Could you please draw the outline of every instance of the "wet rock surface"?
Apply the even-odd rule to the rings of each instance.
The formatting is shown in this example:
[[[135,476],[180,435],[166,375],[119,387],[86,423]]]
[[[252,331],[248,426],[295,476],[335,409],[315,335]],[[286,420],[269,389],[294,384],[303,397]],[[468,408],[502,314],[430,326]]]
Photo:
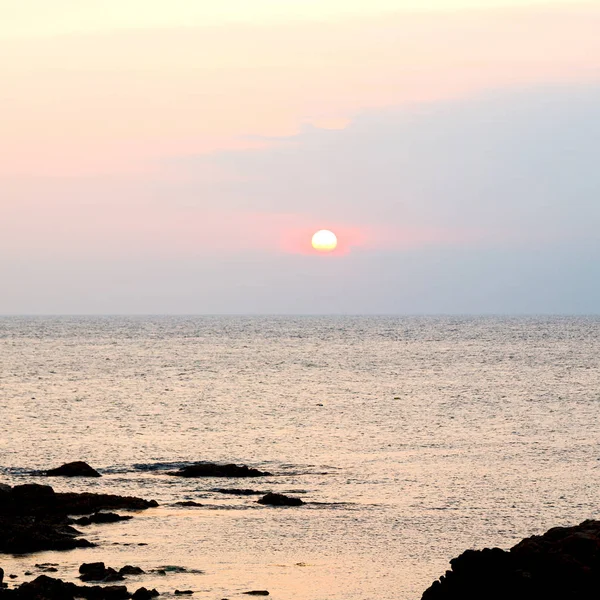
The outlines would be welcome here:
[[[174,503],[175,506],[190,507],[200,507],[204,506],[200,503],[193,501],[181,501]]]
[[[59,476],[70,477],[101,477],[101,474],[86,463],[82,461],[73,462],[64,464],[57,468],[46,471],[44,474],[49,477]]]
[[[12,487],[3,485],[0,491],[0,553],[22,554],[46,550],[66,550],[75,548],[93,546],[90,542],[79,537],[82,533],[70,525],[74,522],[67,515],[86,515],[109,509],[120,509],[141,510],[156,506],[156,501],[147,501],[140,498],[103,494],[81,493],[56,493],[51,486],[35,484],[25,484]]]
[[[270,472],[263,472],[257,469],[251,468],[245,465],[226,464],[224,465],[213,463],[196,463],[196,464],[185,467],[177,471],[169,472],[168,475],[183,477],[215,477],[238,478],[244,478],[270,476]]]
[[[257,501],[259,504],[275,506],[300,506],[304,504],[304,503],[300,498],[290,497],[282,494],[272,493],[268,493]]]
[[[598,597],[600,586],[600,521],[588,520],[575,527],[557,527],[549,530],[545,534],[524,539],[507,552],[498,548],[479,550],[468,550],[450,562],[452,568],[422,594],[422,600],[472,600],[484,598],[491,600],[585,600]]]

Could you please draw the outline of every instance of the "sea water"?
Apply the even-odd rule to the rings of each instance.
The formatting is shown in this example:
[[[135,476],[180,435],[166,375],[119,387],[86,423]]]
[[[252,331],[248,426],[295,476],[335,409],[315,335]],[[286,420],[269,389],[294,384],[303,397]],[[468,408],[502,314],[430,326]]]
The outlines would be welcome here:
[[[130,563],[148,570],[168,566],[185,567],[186,573],[151,574],[128,578],[128,587],[155,587],[167,596],[177,589],[194,589],[198,598],[231,598],[251,589],[268,589],[273,600],[415,600],[448,566],[448,560],[468,548],[509,547],[523,537],[600,515],[600,319],[556,317],[524,318],[424,317],[181,317],[0,317],[0,481],[14,485],[33,481],[52,484],[56,490],[118,493],[158,500],[160,507],[137,514],[129,522],[80,528],[98,547],[17,557],[0,556],[0,565],[21,583],[35,563],[59,563],[56,576],[73,581],[80,563],[100,560],[116,568]],[[243,480],[185,479],[169,476],[166,472],[196,461],[233,462],[273,472],[273,477]],[[257,505],[257,496],[227,496],[213,490],[218,487],[247,487],[301,497],[307,504],[296,509]],[[104,473],[102,479],[41,479],[31,472],[82,459]],[[193,509],[174,505],[185,499],[204,504]]]

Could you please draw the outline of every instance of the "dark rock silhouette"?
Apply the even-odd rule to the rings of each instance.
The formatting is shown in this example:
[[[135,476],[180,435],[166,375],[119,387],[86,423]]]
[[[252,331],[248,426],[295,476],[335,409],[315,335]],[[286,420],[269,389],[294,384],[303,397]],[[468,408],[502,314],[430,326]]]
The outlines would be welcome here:
[[[89,547],[93,545],[89,541],[77,537],[82,534],[71,526],[72,520],[67,515],[87,515],[108,509],[124,509],[141,510],[156,506],[156,501],[147,501],[139,498],[102,494],[55,493],[51,486],[36,484],[27,484],[11,487],[3,486],[0,496],[0,553],[10,553],[21,554],[46,550],[65,550],[81,547]]]
[[[156,590],[157,589],[148,590],[144,587],[141,587],[133,593],[132,598],[134,600],[149,600],[155,597],[160,595]]]
[[[174,593],[176,595],[191,595],[195,593],[191,590],[183,590],[181,591],[176,589]]]
[[[87,600],[124,600],[130,598],[130,594],[125,586],[80,586],[44,575],[42,575],[32,581],[24,583],[17,589],[0,591],[0,596],[17,600],[72,600],[76,598],[83,598]]]
[[[239,495],[243,496],[256,495],[264,495],[268,492],[254,490],[250,489],[226,488],[216,488],[212,491],[223,494]]]
[[[290,497],[280,494],[270,492],[258,500],[257,502],[264,505],[281,506],[300,506],[305,503],[299,498]]]
[[[551,529],[541,536],[534,536],[524,539],[507,552],[498,548],[479,550],[468,550],[450,562],[452,568],[421,595],[423,600],[519,600],[585,600],[597,597],[600,586],[600,521],[589,520],[574,527],[558,527]]]
[[[132,519],[133,517],[128,515],[126,516],[119,515],[115,513],[109,512],[98,512],[93,514],[88,517],[83,517],[73,520],[74,524],[85,526],[92,524],[100,524],[111,523],[128,520]]]
[[[223,465],[212,463],[196,463],[196,464],[185,467],[177,471],[167,473],[172,476],[189,477],[216,477],[239,478],[259,477],[264,476],[270,476],[272,473],[263,472],[245,465],[240,466],[233,464],[227,464]]]
[[[254,590],[245,592],[243,593],[247,595],[258,596],[268,596],[271,594],[266,590]]]
[[[103,510],[127,509],[132,510],[142,510],[159,505],[153,500],[149,501],[139,498],[105,494],[83,493],[56,493],[51,486],[35,484],[13,486],[9,492],[5,492],[0,495],[0,515],[17,514],[30,515],[34,516],[56,514],[88,515]]]
[[[122,581],[125,577],[120,573],[110,567],[107,568],[103,562],[97,562],[93,563],[84,563],[79,567],[80,579],[85,582],[89,581],[100,582],[109,582]]]
[[[174,503],[175,506],[192,507],[202,507],[203,505],[194,501],[182,501]]]
[[[77,461],[75,462],[67,463],[57,468],[46,471],[44,475],[48,476],[80,477],[101,477],[101,474],[86,463],[82,461]]]
[[[139,567],[130,565],[125,565],[125,566],[118,570],[121,575],[138,575],[143,574],[146,572],[144,570]]]
[[[21,516],[8,519],[0,516],[0,553],[23,554],[47,550],[68,550],[76,548],[90,547],[94,545],[86,540],[78,537],[80,532],[69,526],[59,519],[53,518],[42,520]]]

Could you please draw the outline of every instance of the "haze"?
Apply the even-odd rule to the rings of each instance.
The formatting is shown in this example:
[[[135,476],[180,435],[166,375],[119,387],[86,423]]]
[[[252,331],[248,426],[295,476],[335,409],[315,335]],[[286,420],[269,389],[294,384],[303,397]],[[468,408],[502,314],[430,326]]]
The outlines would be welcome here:
[[[599,313],[600,302],[600,2],[346,0],[222,2],[124,0],[81,1],[4,0],[0,36],[0,314],[229,313],[331,314],[336,313]],[[344,251],[327,257],[309,251],[312,232],[326,228],[335,232]]]

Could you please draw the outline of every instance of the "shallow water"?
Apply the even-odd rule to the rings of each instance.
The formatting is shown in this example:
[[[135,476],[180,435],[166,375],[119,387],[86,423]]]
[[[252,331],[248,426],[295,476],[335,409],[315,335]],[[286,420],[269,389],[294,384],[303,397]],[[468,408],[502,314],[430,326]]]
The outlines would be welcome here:
[[[554,526],[600,517],[600,318],[435,318],[349,317],[295,318],[189,317],[23,318],[0,318],[0,480],[13,484],[34,480],[29,472],[74,460],[86,460],[106,475],[97,481],[51,479],[56,490],[103,491],[157,499],[161,505],[127,522],[83,528],[87,539],[101,543],[98,548],[21,557],[0,557],[0,566],[23,579],[34,563],[60,563],[58,577],[73,578],[80,563],[101,560],[116,568],[130,563],[149,569],[171,564],[203,572],[131,577],[129,587],[152,586],[167,594],[177,589],[193,589],[199,598],[229,598],[251,589],[268,589],[275,600],[415,599],[448,567],[448,560],[468,547],[509,546],[521,538]],[[244,480],[183,479],[166,476],[167,468],[199,460],[236,462],[271,471],[274,477]],[[227,496],[211,491],[216,487],[242,487],[287,492],[309,502],[300,508],[275,508],[256,505],[256,497]],[[190,498],[203,504],[202,508],[177,508],[173,503]]]

